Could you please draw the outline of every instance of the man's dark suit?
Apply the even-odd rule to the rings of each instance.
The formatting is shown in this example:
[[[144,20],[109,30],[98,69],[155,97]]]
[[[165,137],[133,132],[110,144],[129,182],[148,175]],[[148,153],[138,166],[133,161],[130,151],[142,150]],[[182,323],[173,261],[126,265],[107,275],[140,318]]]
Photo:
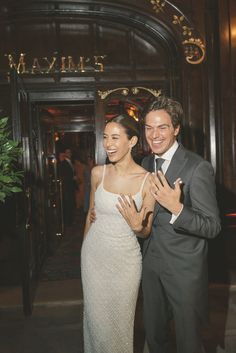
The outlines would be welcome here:
[[[215,185],[213,169],[209,162],[180,145],[174,155],[165,175],[171,187],[179,176],[182,181],[183,196],[181,201],[184,206],[182,211],[174,223],[170,225],[171,214],[168,210],[157,204],[155,208],[151,235],[143,244],[143,274],[142,283],[144,298],[144,319],[146,330],[146,336],[150,353],[164,353],[168,352],[167,328],[169,319],[174,316],[178,353],[204,353],[199,332],[201,324],[205,322],[207,318],[208,277],[207,258],[208,243],[207,239],[213,238],[220,232],[220,219],[215,194]],[[154,155],[144,158],[142,165],[146,170],[153,171]]]

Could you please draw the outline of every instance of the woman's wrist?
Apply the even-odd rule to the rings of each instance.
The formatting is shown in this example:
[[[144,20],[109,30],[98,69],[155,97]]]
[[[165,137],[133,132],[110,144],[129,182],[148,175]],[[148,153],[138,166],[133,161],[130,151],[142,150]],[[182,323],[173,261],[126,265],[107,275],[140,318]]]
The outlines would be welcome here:
[[[132,227],[131,227],[134,233],[137,234],[141,234],[143,232],[144,228],[142,224],[138,224],[136,225]]]

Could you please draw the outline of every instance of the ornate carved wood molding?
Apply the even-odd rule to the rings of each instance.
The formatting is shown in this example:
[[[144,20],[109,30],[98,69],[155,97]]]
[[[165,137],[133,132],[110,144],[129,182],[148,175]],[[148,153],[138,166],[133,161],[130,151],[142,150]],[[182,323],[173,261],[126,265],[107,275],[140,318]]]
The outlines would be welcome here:
[[[206,53],[205,46],[202,41],[194,27],[183,13],[175,6],[166,0],[149,0],[153,7],[153,9],[157,15],[164,16],[165,20],[170,23],[176,26],[182,37],[182,43],[185,57],[186,61],[190,64],[200,64],[204,60]]]
[[[146,91],[150,93],[154,96],[157,97],[161,95],[161,90],[157,90],[150,88],[139,86],[137,87],[128,88],[126,87],[121,87],[109,90],[103,91],[98,90],[98,94],[102,100],[106,99],[109,95],[115,92],[119,92],[120,90],[120,94],[125,95],[123,96],[128,96],[129,93],[131,93],[135,95],[137,94],[142,90]]]

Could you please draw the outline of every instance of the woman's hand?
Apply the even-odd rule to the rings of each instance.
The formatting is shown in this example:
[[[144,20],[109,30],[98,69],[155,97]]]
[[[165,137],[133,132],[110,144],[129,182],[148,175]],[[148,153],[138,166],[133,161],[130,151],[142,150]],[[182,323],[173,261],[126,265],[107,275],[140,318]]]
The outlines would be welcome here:
[[[140,211],[137,210],[135,203],[131,195],[126,196],[122,194],[121,194],[119,198],[118,197],[119,204],[115,205],[128,224],[135,233],[140,233],[143,229],[143,223],[146,217],[146,212],[147,212],[146,208],[142,207]]]
[[[95,208],[91,208],[89,212],[89,219],[90,223],[94,223],[96,220],[96,213]]]

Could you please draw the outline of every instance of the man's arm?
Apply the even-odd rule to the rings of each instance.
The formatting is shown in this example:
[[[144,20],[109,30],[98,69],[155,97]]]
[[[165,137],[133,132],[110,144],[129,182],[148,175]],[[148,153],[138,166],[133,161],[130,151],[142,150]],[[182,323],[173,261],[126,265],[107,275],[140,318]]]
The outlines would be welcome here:
[[[158,172],[159,177],[153,174],[153,181],[151,191],[157,202],[171,213],[177,217],[172,224],[175,230],[187,235],[191,234],[207,238],[214,238],[220,231],[221,227],[215,192],[215,187],[214,172],[212,167],[208,161],[202,161],[195,169],[187,186],[190,199],[191,205],[181,202],[181,180],[177,178],[174,188],[171,188],[162,172]]]
[[[214,170],[208,161],[202,161],[195,170],[192,176],[189,190],[191,202],[191,207],[184,205],[182,211],[176,220],[173,225],[175,229],[184,232],[207,238],[214,238],[221,230],[220,220],[216,197],[215,185]]]

